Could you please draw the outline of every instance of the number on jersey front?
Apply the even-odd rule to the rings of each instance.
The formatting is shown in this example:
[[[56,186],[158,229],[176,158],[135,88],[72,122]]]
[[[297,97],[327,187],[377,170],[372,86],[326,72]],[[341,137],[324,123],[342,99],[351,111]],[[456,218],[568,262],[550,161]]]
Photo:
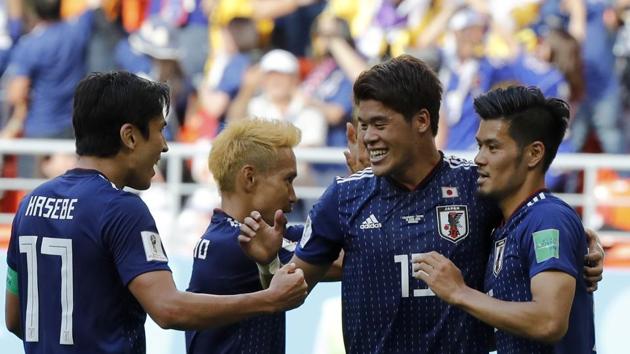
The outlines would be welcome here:
[[[404,254],[405,255],[394,255],[394,263],[400,263],[401,297],[405,298],[409,297],[410,289],[409,280],[410,259],[408,255]],[[432,290],[428,288],[424,289],[413,289],[413,297],[418,297],[435,296]],[[418,254],[412,254],[412,259],[414,255],[420,255]]]
[[[73,345],[73,323],[72,319],[73,313],[73,272],[72,239],[42,237],[41,251],[41,255],[57,256],[61,257],[61,297],[61,305],[60,344],[69,345]],[[24,340],[27,342],[39,342],[39,299],[38,276],[37,251],[36,247],[38,236],[19,236],[19,252],[26,254],[27,268],[27,291],[25,325],[25,336]]]

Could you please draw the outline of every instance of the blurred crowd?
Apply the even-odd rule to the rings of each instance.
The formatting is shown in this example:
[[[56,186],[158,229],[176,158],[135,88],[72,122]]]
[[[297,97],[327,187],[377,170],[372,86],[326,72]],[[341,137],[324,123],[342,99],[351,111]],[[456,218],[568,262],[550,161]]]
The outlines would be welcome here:
[[[347,123],[352,121],[352,83],[362,70],[387,58],[407,53],[421,58],[433,66],[443,82],[444,94],[437,143],[442,150],[474,150],[478,120],[473,111],[473,98],[494,87],[519,84],[540,86],[545,95],[564,98],[572,104],[571,128],[559,152],[585,152],[626,153],[630,134],[630,0],[159,0],[0,0],[0,69],[2,73],[1,138],[72,138],[71,115],[73,88],[87,72],[123,69],[171,85],[172,105],[167,119],[169,140],[190,143],[211,141],[228,122],[253,116],[289,120],[302,130],[302,147],[345,147]],[[322,164],[300,166],[301,185],[328,185],[333,175],[347,174],[346,166]],[[553,190],[576,191],[580,180],[573,174],[554,171],[547,182]],[[47,176],[42,163],[31,156],[19,158],[14,173],[20,176]],[[188,180],[211,183],[204,162],[186,164]]]

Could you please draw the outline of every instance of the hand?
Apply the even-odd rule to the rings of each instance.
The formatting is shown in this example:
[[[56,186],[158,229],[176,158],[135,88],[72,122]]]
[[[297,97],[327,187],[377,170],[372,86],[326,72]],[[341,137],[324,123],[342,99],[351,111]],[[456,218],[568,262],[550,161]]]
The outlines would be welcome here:
[[[432,252],[412,256],[412,265],[414,278],[424,281],[438,297],[450,304],[455,304],[467,287],[460,270],[447,258],[433,250]]]
[[[295,263],[289,263],[278,270],[271,281],[269,288],[265,291],[268,291],[270,295],[273,308],[277,311],[286,311],[297,307],[303,303],[308,293],[308,287],[302,270],[296,267]]]
[[[587,291],[592,292],[596,291],[598,287],[598,282],[602,280],[603,267],[604,261],[604,251],[602,247],[597,234],[592,229],[586,229],[589,253],[585,256],[584,277],[587,284]]]
[[[245,253],[257,263],[265,265],[270,263],[277,255],[282,245],[287,222],[286,218],[281,210],[276,210],[274,217],[274,225],[270,226],[263,220],[261,214],[257,211],[251,212],[250,216],[245,218],[240,227],[240,233],[238,237],[239,244]]]
[[[352,123],[346,123],[346,133],[348,144],[348,150],[343,152],[346,159],[346,163],[349,169],[352,173],[362,170],[370,166],[369,157],[364,143],[359,138],[356,129]]]

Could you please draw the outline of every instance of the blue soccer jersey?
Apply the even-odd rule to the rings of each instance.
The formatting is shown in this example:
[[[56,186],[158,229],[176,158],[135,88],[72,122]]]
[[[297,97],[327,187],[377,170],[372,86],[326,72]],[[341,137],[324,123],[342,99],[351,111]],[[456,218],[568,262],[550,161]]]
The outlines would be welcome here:
[[[344,339],[347,353],[487,353],[492,332],[490,328],[466,313],[445,303],[435,296],[423,281],[413,279],[410,260],[413,254],[436,251],[451,259],[461,269],[467,283],[478,289],[483,288],[483,276],[490,245],[490,231],[499,219],[498,208],[475,196],[477,175],[476,167],[467,161],[450,157],[442,159],[430,174],[412,191],[402,188],[389,178],[375,176],[369,168],[346,178],[339,178],[327,190],[310,213],[304,234],[295,253],[300,259],[313,264],[329,263],[336,259],[340,249],[345,251],[343,270],[342,295]]]
[[[541,272],[548,271],[559,271],[567,273],[577,280],[567,333],[557,344],[551,345],[515,336],[503,331],[496,331],[498,353],[559,353],[566,354],[595,353],[593,313],[593,297],[587,292],[583,276],[583,259],[587,251],[587,241],[581,221],[573,209],[561,200],[547,192],[537,192],[518,209],[502,227],[496,229],[493,234],[494,247],[487,266],[485,290],[492,296],[503,301],[532,301],[530,279]]]
[[[7,259],[9,267],[18,272],[21,323],[23,327],[25,352],[29,354],[86,353],[145,353],[144,323],[147,315],[127,288],[128,283],[142,273],[169,269],[166,258],[154,220],[144,202],[136,195],[118,189],[98,171],[75,169],[40,186],[24,198],[14,219]]]
[[[193,269],[188,291],[199,293],[226,295],[249,293],[262,290],[256,263],[246,256],[238,244],[239,222],[235,220],[220,210],[216,209],[209,226],[195,247]],[[282,312],[269,315],[256,316],[230,325],[199,331],[186,331],[186,339],[187,353],[191,354],[195,353],[238,354],[236,353],[285,354],[285,316]],[[304,227],[288,227],[285,241],[279,255],[281,262],[286,263],[291,259],[295,245]]]

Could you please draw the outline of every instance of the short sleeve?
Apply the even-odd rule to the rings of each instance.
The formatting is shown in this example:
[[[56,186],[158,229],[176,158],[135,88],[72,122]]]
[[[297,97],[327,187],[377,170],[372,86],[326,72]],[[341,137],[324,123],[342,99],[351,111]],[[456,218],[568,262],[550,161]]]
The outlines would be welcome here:
[[[250,64],[250,60],[244,55],[237,55],[230,60],[225,69],[216,89],[229,95],[230,99],[234,99],[238,92],[245,72]]]
[[[169,270],[167,257],[153,218],[144,202],[137,196],[129,194],[112,201],[104,213],[102,226],[105,241],[110,251],[122,281],[126,285],[137,276],[143,273],[162,270]]]
[[[344,235],[339,219],[338,206],[338,185],[335,183],[329,187],[318,201],[310,212],[304,230],[302,237],[296,250],[296,254],[300,259],[313,264],[327,264],[331,263],[337,259],[342,248]]]
[[[350,113],[352,110],[352,83],[345,77],[340,80],[338,90],[332,95],[326,98],[325,101],[329,103],[333,103],[338,105],[342,107],[346,113]],[[340,71],[338,75],[343,75]]]
[[[16,213],[12,223],[11,232],[7,253],[7,265],[12,269],[16,271],[18,270],[18,254],[19,256],[18,244],[17,225],[19,225],[22,213]]]
[[[583,258],[586,253],[587,246],[585,232],[577,216],[556,205],[548,204],[541,208],[528,219],[527,232],[523,233],[520,246],[522,254],[527,254],[526,260],[528,265],[530,278],[544,271],[562,271],[576,278],[581,271],[583,264]]]
[[[36,60],[38,59],[38,55],[34,50],[27,38],[22,39],[18,43],[12,52],[9,61],[7,71],[8,74],[14,77],[33,77],[36,69]]]

